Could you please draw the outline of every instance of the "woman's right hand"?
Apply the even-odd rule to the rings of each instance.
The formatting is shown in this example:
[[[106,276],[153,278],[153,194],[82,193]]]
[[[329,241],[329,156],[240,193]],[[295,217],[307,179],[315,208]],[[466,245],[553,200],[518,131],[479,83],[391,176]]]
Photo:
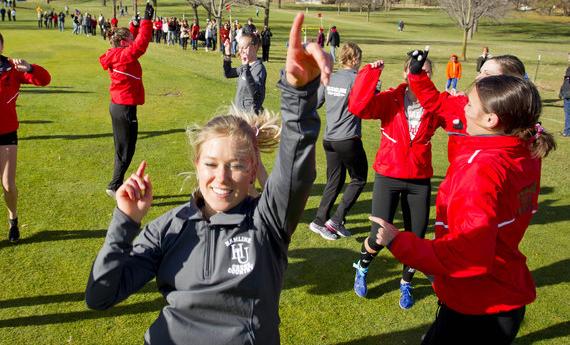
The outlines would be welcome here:
[[[286,74],[287,82],[291,85],[298,88],[307,84],[316,78],[320,73],[322,84],[327,85],[329,81],[332,69],[331,57],[316,43],[309,43],[304,46],[301,43],[301,30],[304,18],[303,13],[299,13],[295,18],[290,31],[289,46],[287,51],[286,66]]]
[[[116,192],[117,207],[134,221],[140,224],[143,218],[147,213],[152,203],[152,186],[149,175],[144,175],[144,171],[146,167],[146,161],[142,161],[138,168],[136,173],[132,174],[122,185]]]
[[[381,70],[383,70],[384,66],[384,61],[382,60],[377,60],[369,64],[372,69],[377,68]]]

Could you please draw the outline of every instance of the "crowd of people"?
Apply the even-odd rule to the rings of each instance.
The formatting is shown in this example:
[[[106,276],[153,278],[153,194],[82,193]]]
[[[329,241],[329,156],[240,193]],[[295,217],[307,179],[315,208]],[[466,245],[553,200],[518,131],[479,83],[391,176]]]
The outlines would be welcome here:
[[[316,110],[325,105],[326,123],[323,146],[326,157],[326,184],[317,213],[308,228],[328,241],[350,236],[345,219],[367,183],[368,161],[362,142],[361,120],[380,120],[380,145],[372,166],[375,172],[371,205],[371,228],[355,263],[354,292],[361,297],[367,296],[367,274],[374,259],[385,247],[403,264],[399,305],[404,310],[414,306],[412,279],[417,269],[429,276],[440,305],[437,317],[422,340],[422,344],[511,344],[523,320],[526,306],[536,299],[535,286],[519,245],[538,206],[542,158],[555,148],[554,138],[539,123],[542,105],[536,86],[525,77],[525,66],[515,55],[490,56],[485,48],[478,75],[467,95],[455,91],[461,68],[452,54],[447,89],[441,93],[431,80],[433,64],[426,50],[415,50],[402,57],[402,84],[382,91],[377,85],[386,64],[380,59],[361,67],[364,53],[356,43],[348,42],[340,47],[338,71],[332,72],[341,37],[333,26],[326,40],[322,29],[315,42],[301,43],[302,14],[297,15],[291,27],[284,70],[280,78],[282,125],[264,106],[271,31],[266,27],[260,33],[250,18],[247,24],[224,23],[218,45],[216,20],[206,22],[205,50],[222,51],[224,76],[238,79],[233,107],[228,114],[213,117],[205,125],[190,132],[198,187],[189,200],[139,229],[152,204],[153,188],[144,160],[125,180],[136,146],[138,131],[137,108],[145,103],[140,60],[152,40],[196,48],[201,32],[197,21],[155,18],[153,5],[147,4],[142,18],[135,18],[128,28],[112,27],[108,36],[111,46],[98,60],[111,80],[109,110],[112,121],[115,153],[113,176],[105,192],[117,201],[105,241],[93,264],[86,288],[86,303],[92,309],[107,309],[127,298],[154,278],[167,303],[143,338],[147,344],[227,343],[279,344],[279,299],[287,263],[288,249],[317,174],[315,147],[321,124]],[[0,122],[0,171],[10,221],[9,241],[19,241],[15,176],[18,124],[15,105],[20,84],[48,85],[51,75],[40,66],[0,55],[0,101],[6,121]],[[428,225],[433,172],[431,138],[439,128],[448,133],[448,172],[439,188],[436,203],[435,240],[424,239]],[[278,147],[277,159],[269,175],[261,161],[261,152],[269,152]],[[398,205],[404,216],[404,232],[392,225]],[[347,170],[351,179],[334,214],[331,210],[344,185]],[[570,103],[570,68],[560,95]],[[48,12],[48,24],[55,26],[60,16]],[[239,56],[240,66],[232,67],[233,56]],[[323,51],[323,43],[331,44],[330,54]],[[0,34],[0,54],[5,44]]]

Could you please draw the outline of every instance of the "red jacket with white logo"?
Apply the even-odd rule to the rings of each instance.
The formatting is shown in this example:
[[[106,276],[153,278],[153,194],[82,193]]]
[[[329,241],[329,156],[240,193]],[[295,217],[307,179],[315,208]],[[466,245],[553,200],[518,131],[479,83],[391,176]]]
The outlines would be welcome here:
[[[363,119],[381,119],[381,125],[382,139],[373,164],[373,168],[377,173],[388,177],[404,179],[421,179],[433,177],[431,145],[430,140],[438,127],[445,127],[443,119],[428,111],[424,108],[419,128],[414,139],[410,138],[409,126],[404,107],[404,97],[407,87],[406,83],[401,84],[396,88],[377,93],[376,86],[382,70],[367,65],[359,71],[351,91],[349,98],[348,108],[351,113]]]
[[[432,81],[424,71],[420,74],[408,74],[409,87],[416,96],[421,105],[426,111],[431,112],[444,119],[444,129],[449,133],[448,150],[448,159],[451,163],[457,149],[457,134],[466,134],[466,127],[467,127],[464,110],[465,106],[468,102],[468,97],[462,94],[453,96],[447,92],[439,92]]]
[[[535,285],[526,263],[526,258],[520,251],[518,247],[536,209],[540,186],[541,159],[531,158],[528,143],[514,136],[458,136],[460,146],[439,189],[436,202],[435,240],[420,239],[411,232],[400,233],[390,244],[389,249],[402,262],[426,273],[435,275],[433,286],[439,300],[452,309],[461,313],[482,315],[512,310],[531,303],[536,298]]]
[[[16,109],[16,101],[18,97],[21,84],[31,84],[39,86],[47,86],[51,80],[51,76],[45,69],[38,65],[32,64],[32,73],[20,72],[16,70],[14,65],[10,60],[10,69],[0,74],[0,135],[10,133],[16,131],[19,126]]]
[[[112,102],[116,104],[129,105],[143,105],[145,100],[144,89],[142,79],[142,69],[140,64],[137,59],[144,54],[150,41],[152,34],[152,20],[142,20],[140,26],[139,32],[132,44],[126,47],[112,48],[100,57],[100,62],[104,70],[108,70],[111,78],[110,90]]]

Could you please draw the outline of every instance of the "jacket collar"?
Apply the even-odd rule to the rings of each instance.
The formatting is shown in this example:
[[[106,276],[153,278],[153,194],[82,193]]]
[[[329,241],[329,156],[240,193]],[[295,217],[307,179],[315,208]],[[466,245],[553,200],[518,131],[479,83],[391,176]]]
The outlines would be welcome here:
[[[458,145],[457,152],[458,155],[465,154],[472,154],[476,150],[498,149],[507,151],[508,152],[516,152],[523,154],[529,151],[529,143],[516,136],[502,135],[485,135],[473,136],[462,134],[450,133],[450,140],[454,141]]]
[[[247,216],[250,207],[248,207],[253,200],[251,197],[246,197],[246,199],[232,209],[225,212],[220,212],[210,217],[209,222],[212,225],[221,225],[225,226],[230,225],[237,225],[242,223]],[[191,220],[206,220],[202,210],[204,203],[202,196],[198,193],[194,193],[190,203],[190,211],[188,217]]]

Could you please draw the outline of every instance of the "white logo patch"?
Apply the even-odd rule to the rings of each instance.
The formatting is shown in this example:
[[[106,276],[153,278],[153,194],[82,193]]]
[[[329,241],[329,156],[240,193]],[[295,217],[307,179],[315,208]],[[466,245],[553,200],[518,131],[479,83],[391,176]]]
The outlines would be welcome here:
[[[231,247],[232,258],[231,256],[232,264],[228,269],[228,273],[236,275],[243,275],[248,273],[252,271],[254,266],[253,264],[249,262],[250,258],[249,256],[250,250],[251,238],[246,236],[236,236],[225,242],[225,247]]]

